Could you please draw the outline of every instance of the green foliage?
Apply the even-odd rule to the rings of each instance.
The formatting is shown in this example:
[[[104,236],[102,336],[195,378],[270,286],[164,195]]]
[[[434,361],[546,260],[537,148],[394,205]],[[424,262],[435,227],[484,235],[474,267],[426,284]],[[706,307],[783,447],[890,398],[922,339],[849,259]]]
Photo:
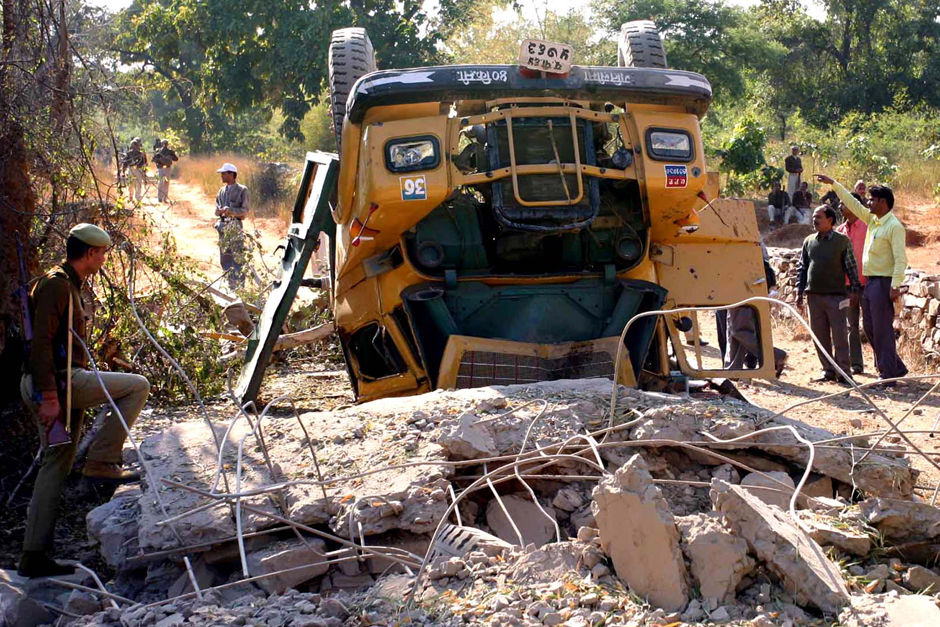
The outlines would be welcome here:
[[[179,126],[187,136],[192,151],[201,152],[214,148],[237,149],[236,140],[246,132],[246,126],[233,124],[238,116],[250,113],[267,122],[276,110],[283,115],[278,132],[290,139],[302,139],[300,122],[319,98],[326,78],[327,49],[332,29],[347,26],[365,26],[373,40],[380,65],[387,67],[408,67],[438,60],[439,24],[430,17],[419,0],[360,0],[348,3],[335,0],[313,3],[296,0],[136,0],[115,19],[111,49],[125,63],[143,68],[146,79],[163,94],[167,105],[157,112],[165,126]],[[446,12],[465,4],[466,0],[443,0]]]
[[[585,15],[573,9],[562,12],[554,11],[545,6],[544,12],[540,11],[537,20],[527,19],[511,0],[482,0],[474,4],[472,11],[461,19],[463,27],[453,30],[444,43],[444,49],[453,63],[517,63],[521,41],[527,38],[535,38],[571,44],[574,48],[575,63],[582,65],[614,65],[616,61],[616,41],[610,37],[596,38],[596,25],[588,21]]]
[[[763,150],[766,143],[766,132],[754,119],[746,118],[737,125],[732,136],[725,144],[719,154],[722,160],[722,169],[742,176],[753,172],[765,164]]]
[[[874,153],[871,140],[868,136],[860,134],[850,138],[846,143],[847,155],[851,162],[856,167],[861,178],[892,184],[898,170],[898,165],[890,162],[886,156]]]
[[[611,2],[607,0],[595,0],[592,7],[615,40],[623,23],[631,20],[650,19],[656,23],[664,39],[669,67],[698,72],[712,80],[716,94],[720,96],[741,97],[745,92],[745,77],[749,67],[764,66],[771,62],[774,56],[774,42],[762,36],[750,14],[741,8],[728,6],[721,0],[627,0],[623,2]]]

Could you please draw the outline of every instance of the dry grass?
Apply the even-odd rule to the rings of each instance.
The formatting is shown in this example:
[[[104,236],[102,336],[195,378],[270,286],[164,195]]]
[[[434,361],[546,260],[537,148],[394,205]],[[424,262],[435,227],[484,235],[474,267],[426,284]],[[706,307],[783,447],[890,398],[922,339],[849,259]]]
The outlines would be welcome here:
[[[917,198],[923,203],[928,203],[935,207],[937,203],[934,197],[935,187],[940,181],[940,159],[920,159],[913,162],[901,162],[897,176],[897,188],[901,194]],[[940,223],[940,217],[937,222]]]
[[[251,193],[251,210],[258,217],[281,217],[288,220],[293,202],[294,189],[284,189],[283,193],[271,196],[259,193],[259,190],[270,188],[270,183],[261,179],[266,175],[260,163],[255,159],[231,153],[219,153],[211,155],[188,155],[181,158],[175,169],[181,181],[198,187],[208,196],[214,198],[222,185],[220,175],[217,171],[221,164],[226,162],[234,164],[238,170],[238,182],[246,185]]]

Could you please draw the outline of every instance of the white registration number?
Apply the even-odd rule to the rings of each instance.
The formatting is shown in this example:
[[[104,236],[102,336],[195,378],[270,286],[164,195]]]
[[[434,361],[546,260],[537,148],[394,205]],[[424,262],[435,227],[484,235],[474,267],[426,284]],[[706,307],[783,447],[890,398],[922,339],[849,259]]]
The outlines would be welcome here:
[[[567,74],[570,70],[573,57],[573,49],[570,45],[531,39],[525,39],[522,44],[520,52],[519,64],[524,68],[558,74]]]

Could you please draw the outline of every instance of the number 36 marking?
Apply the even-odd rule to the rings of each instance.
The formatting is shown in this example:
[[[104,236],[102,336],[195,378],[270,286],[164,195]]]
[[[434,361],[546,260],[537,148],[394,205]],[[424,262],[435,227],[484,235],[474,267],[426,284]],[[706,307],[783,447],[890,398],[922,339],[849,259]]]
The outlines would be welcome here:
[[[414,176],[400,177],[401,196],[402,200],[425,200],[427,197],[427,188],[426,179],[424,175]]]

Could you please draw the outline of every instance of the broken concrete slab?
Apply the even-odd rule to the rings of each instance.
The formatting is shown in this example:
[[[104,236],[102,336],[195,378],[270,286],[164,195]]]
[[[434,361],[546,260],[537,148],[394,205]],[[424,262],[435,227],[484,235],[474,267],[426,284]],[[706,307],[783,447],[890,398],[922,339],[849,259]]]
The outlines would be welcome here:
[[[668,404],[647,410],[629,433],[612,435],[611,440],[660,440],[650,446],[668,447],[673,445],[661,440],[690,441],[709,441],[704,432],[723,440],[746,436],[763,429],[760,434],[739,442],[708,446],[709,450],[721,454],[730,452],[729,458],[740,454],[735,451],[756,453],[803,466],[808,462],[808,449],[787,430],[765,431],[772,427],[791,426],[804,438],[813,441],[835,438],[832,433],[729,398],[721,403],[709,401],[686,401],[681,404]],[[915,473],[905,458],[872,453],[862,464],[857,464],[851,446],[836,445],[828,448],[816,450],[813,471],[856,486],[868,494],[893,498],[908,498],[912,495]],[[683,448],[683,452],[699,463],[714,465],[724,463],[711,455]]]
[[[788,509],[792,494],[795,489],[795,485],[791,477],[786,472],[772,471],[764,473],[749,473],[741,480],[740,485],[748,490],[752,494],[767,504],[777,506],[784,510]]]
[[[318,479],[310,447],[315,447],[322,477],[345,476],[383,464],[392,465],[409,457],[431,462],[444,460],[444,450],[398,422],[397,414],[364,415],[359,408],[337,412],[316,412],[301,415],[308,434],[317,434],[318,440],[310,443],[294,417],[266,418],[261,427],[273,471],[269,468],[259,442],[244,419],[238,420],[228,434],[222,461],[227,471],[230,490],[234,488],[239,442],[244,439],[241,490],[260,488],[278,482]],[[321,486],[297,484],[276,493],[243,498],[243,504],[305,524],[329,524],[338,535],[348,536],[350,521],[358,534],[361,523],[363,535],[374,535],[398,528],[418,533],[431,532],[446,509],[445,477],[451,473],[449,466],[432,464],[373,474],[327,488],[326,499]],[[168,490],[159,482],[164,477],[206,490],[213,489],[218,455],[211,432],[203,422],[178,423],[144,440],[140,448],[159,486],[169,517],[181,514],[208,502],[202,496],[181,490]],[[173,526],[188,543],[222,542],[236,535],[230,507],[222,503],[179,519]],[[139,543],[144,552],[176,548],[179,544],[169,525],[156,524],[166,518],[146,485],[141,504]],[[250,532],[279,524],[270,517],[242,509],[243,531]],[[383,437],[366,438],[364,429],[373,429]],[[226,433],[222,427],[215,427],[219,439]],[[221,481],[214,487],[221,492],[225,489]]]
[[[883,498],[870,498],[860,503],[859,508],[868,523],[876,528],[890,540],[896,542],[928,541],[940,537],[940,508],[921,502]]]
[[[669,611],[679,611],[687,606],[689,599],[688,576],[679,546],[679,534],[672,514],[661,492],[653,483],[645,462],[639,455],[634,455],[615,473],[601,480],[593,493],[592,511],[598,524],[601,546],[611,559],[616,573],[636,594]]]
[[[906,595],[900,596],[895,593],[888,594],[853,596],[851,607],[845,609],[839,616],[839,623],[846,627],[935,627],[940,624],[940,611],[935,598],[924,595]]]
[[[733,601],[738,586],[744,577],[751,572],[755,564],[748,554],[748,547],[744,539],[734,536],[730,527],[721,515],[712,512],[676,517],[676,523],[681,535],[681,549],[690,562],[690,571],[702,597],[706,599],[713,599],[720,603]]]
[[[308,539],[306,544],[298,540],[273,544],[264,549],[248,554],[247,559],[250,576],[263,575],[289,569],[297,569],[260,579],[256,583],[270,594],[281,594],[286,590],[327,572],[330,566],[325,563],[325,543],[318,539]]]
[[[141,482],[144,493],[140,500],[139,537],[140,549],[145,552],[175,548],[180,545],[173,530],[192,544],[222,540],[235,535],[235,525],[229,509],[222,504],[180,519],[172,525],[157,524],[164,519],[203,505],[206,500],[192,492],[168,489],[160,480],[167,478],[208,490],[212,489],[218,453],[208,426],[201,422],[187,422],[172,425],[159,433],[144,439],[140,446],[141,454],[147,463],[145,470],[153,475]],[[242,490],[260,487],[273,482],[253,441],[246,442]],[[229,433],[223,462],[231,468],[235,467],[239,441],[251,431],[246,422],[241,419]],[[246,532],[256,530],[268,522],[244,511],[243,527]],[[245,503],[266,511],[276,512],[268,499],[262,496],[244,500]],[[151,492],[151,480],[155,483],[168,513],[163,512],[157,499]],[[214,428],[220,440],[226,434],[223,426]],[[234,482],[234,474],[229,470],[229,480]]]
[[[110,501],[88,512],[86,516],[86,528],[89,540],[100,544],[100,551],[106,563],[116,571],[127,567],[128,559],[138,554],[138,540],[140,509],[139,499],[143,493],[138,485],[120,486]]]
[[[809,536],[821,546],[833,546],[846,553],[862,557],[867,556],[871,550],[871,539],[867,533],[844,524],[839,524],[838,520],[820,516],[803,518],[804,523],[809,527]]]
[[[849,603],[849,594],[838,567],[826,557],[821,547],[797,527],[781,509],[767,505],[741,487],[714,479],[710,495],[716,511],[723,513],[736,532],[744,538],[755,555],[779,578],[784,588],[800,604],[811,604],[824,612],[831,614],[836,613]]]
[[[551,506],[542,505],[542,510],[535,504],[527,494],[521,495],[506,495],[500,497],[503,505],[522,536],[522,545],[534,544],[539,547],[557,538],[555,528],[552,520],[556,519],[555,511]],[[493,534],[498,537],[512,544],[518,544],[519,540],[517,534],[498,501],[494,498],[488,504],[486,510],[486,520]],[[550,516],[551,520],[541,511],[543,510]]]

